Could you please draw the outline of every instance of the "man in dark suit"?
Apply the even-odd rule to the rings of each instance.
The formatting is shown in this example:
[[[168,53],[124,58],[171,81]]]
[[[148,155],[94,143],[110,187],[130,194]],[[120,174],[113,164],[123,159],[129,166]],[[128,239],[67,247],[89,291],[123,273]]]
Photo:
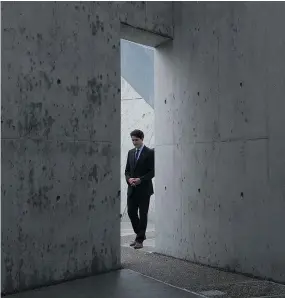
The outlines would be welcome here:
[[[146,238],[147,219],[151,194],[152,195],[154,193],[152,179],[154,176],[154,151],[143,144],[144,134],[141,130],[135,130],[130,133],[133,144],[135,148],[129,151],[128,154],[125,172],[126,181],[128,185],[127,200],[128,210],[128,214],[132,224],[133,229],[136,234],[136,239],[129,245],[137,249],[143,248],[143,242]],[[139,210],[139,216],[137,215]]]

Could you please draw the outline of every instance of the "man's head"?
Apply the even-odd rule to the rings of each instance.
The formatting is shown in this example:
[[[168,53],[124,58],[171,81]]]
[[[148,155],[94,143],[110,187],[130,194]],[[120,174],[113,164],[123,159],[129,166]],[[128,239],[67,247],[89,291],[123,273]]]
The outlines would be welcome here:
[[[144,137],[144,133],[140,130],[136,130],[138,129],[135,130],[130,133],[130,135],[132,139],[133,144],[136,148],[140,148],[143,144]]]

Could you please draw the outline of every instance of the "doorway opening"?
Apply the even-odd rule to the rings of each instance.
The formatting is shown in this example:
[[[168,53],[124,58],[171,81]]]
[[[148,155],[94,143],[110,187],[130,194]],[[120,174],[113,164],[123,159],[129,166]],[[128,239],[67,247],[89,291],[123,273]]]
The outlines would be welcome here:
[[[128,215],[127,206],[127,184],[125,178],[125,170],[127,155],[128,151],[133,148],[130,132],[135,129],[139,129],[143,131],[145,136],[144,144],[151,149],[155,149],[155,81],[154,77],[156,48],[167,42],[172,40],[171,38],[133,27],[125,23],[121,23],[121,114],[121,259],[122,263],[131,263],[135,262],[134,256],[135,250],[129,246],[136,236],[134,232]],[[155,176],[152,180],[154,187],[154,195],[151,196],[148,217],[148,222],[146,234],[146,239],[143,244],[144,246],[140,251],[147,252],[151,252],[155,251],[155,223],[156,219],[155,214],[155,201],[156,189],[155,191]]]
[[[127,184],[125,178],[125,170],[128,151],[133,148],[130,133],[133,129],[138,129],[144,132],[144,145],[151,149],[155,149],[154,108],[154,48],[122,39],[121,40],[121,217],[121,246],[126,247],[136,238],[127,211]],[[148,215],[148,222],[146,236],[147,239],[144,241],[142,251],[154,252],[155,242],[155,194],[151,196]],[[155,188],[155,177],[152,181]]]

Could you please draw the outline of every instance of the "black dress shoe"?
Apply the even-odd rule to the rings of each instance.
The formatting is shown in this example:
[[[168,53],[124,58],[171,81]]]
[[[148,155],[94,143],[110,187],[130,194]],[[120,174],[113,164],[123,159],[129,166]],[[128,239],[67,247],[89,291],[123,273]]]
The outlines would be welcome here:
[[[134,245],[134,249],[139,249],[143,248],[143,243],[141,242],[136,242],[135,247]]]

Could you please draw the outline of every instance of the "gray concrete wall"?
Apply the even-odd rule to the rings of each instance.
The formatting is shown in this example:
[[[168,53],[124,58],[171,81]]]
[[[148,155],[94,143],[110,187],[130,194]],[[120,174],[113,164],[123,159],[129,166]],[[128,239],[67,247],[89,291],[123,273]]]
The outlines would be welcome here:
[[[285,116],[285,54],[284,20],[285,3],[256,3],[251,2],[197,3],[175,3],[174,16],[175,29],[173,42],[158,49],[155,59],[155,91],[156,181],[156,208],[157,224],[156,248],[158,252],[213,266],[225,268],[285,282],[285,240],[284,236],[285,216]]]
[[[2,157],[2,264],[2,292],[6,293],[49,284],[60,281],[118,268],[120,264],[120,104],[120,21],[144,29],[166,35],[172,35],[172,4],[151,2],[83,2],[7,2],[2,4],[2,94]]]

